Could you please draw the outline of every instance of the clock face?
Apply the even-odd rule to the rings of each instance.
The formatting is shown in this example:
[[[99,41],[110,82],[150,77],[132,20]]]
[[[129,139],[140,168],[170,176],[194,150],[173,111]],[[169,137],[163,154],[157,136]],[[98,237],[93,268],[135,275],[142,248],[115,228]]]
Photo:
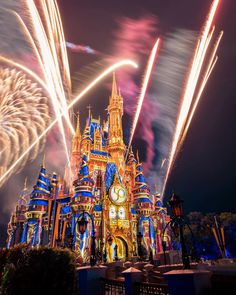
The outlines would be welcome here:
[[[116,204],[120,204],[124,203],[127,199],[126,189],[121,185],[115,185],[111,187],[110,194],[110,198],[112,202]]]

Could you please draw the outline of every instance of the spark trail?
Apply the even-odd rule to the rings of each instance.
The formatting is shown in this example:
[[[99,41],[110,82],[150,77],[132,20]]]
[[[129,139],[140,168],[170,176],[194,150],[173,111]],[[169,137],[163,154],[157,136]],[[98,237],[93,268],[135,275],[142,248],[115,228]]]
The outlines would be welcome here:
[[[70,90],[70,74],[67,55],[65,47],[65,41],[60,16],[56,2],[55,0],[47,1],[43,0],[40,2],[40,6],[43,19],[41,18],[38,10],[33,0],[27,0],[27,5],[30,13],[30,17],[32,24],[33,35],[30,39],[34,49],[37,53],[38,60],[40,65],[43,66],[43,70],[44,78],[50,92],[50,96],[56,117],[58,118],[58,123],[63,140],[68,163],[69,161],[69,154],[67,146],[66,137],[62,120],[60,116],[60,109],[64,109],[67,110],[67,103],[66,92],[64,88],[64,79],[67,83],[67,90]],[[66,121],[72,132],[74,135],[74,130],[70,121],[69,114],[67,111],[65,117]],[[33,36],[36,38],[37,44],[34,40]],[[23,26],[24,30],[27,26]],[[28,35],[29,31],[27,31]]]
[[[146,70],[145,75],[144,77],[141,91],[140,96],[138,100],[137,109],[134,118],[133,124],[132,126],[130,138],[127,150],[126,156],[126,160],[129,152],[129,151],[133,138],[138,121],[139,117],[142,107],[143,102],[147,91],[148,85],[151,75],[152,71],[156,58],[159,46],[160,40],[159,38],[158,38],[152,50],[148,61]]]
[[[139,67],[136,63],[131,60],[123,60],[116,63],[109,67],[104,71],[96,78],[79,94],[75,97],[69,105],[68,105],[66,110],[61,110],[60,113],[60,118],[65,116],[67,112],[84,96],[94,87],[104,78],[112,72],[119,68],[123,66],[131,66],[135,68]],[[58,118],[55,118],[49,125],[37,138],[19,157],[9,168],[8,170],[3,173],[0,177],[0,185],[4,180],[15,168],[24,158],[38,143],[51,129],[58,121]]]
[[[222,32],[217,40],[216,44],[213,49],[211,54],[210,61],[206,61],[208,52],[214,32],[213,22],[220,0],[213,0],[211,7],[200,36],[198,42],[193,59],[188,77],[187,78],[186,86],[184,90],[183,97],[178,117],[174,136],[168,161],[168,165],[167,172],[165,178],[161,196],[164,197],[165,190],[168,179],[172,168],[178,153],[182,145],[192,119],[195,112],[205,86],[208,79],[216,62],[215,58],[216,52],[220,42],[222,36]],[[207,69],[202,79],[201,80],[201,75],[206,65]]]

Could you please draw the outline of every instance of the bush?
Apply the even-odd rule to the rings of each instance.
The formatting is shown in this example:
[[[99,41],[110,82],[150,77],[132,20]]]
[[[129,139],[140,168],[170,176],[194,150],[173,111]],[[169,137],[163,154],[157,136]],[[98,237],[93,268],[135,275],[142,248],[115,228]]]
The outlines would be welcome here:
[[[13,248],[8,251],[6,259],[5,267],[3,272],[1,288],[1,294],[75,294],[75,269],[74,258],[72,254],[69,250],[62,249],[42,248],[37,249],[35,248],[29,248],[21,245]]]
[[[8,250],[6,249],[1,249],[0,247],[0,284],[1,286],[1,282],[3,271],[4,268],[7,260],[7,256]]]

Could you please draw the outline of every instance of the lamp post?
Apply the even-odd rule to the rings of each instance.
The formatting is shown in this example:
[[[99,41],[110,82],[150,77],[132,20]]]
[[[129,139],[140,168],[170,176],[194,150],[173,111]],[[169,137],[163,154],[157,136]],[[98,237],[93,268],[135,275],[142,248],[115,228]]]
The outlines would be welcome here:
[[[93,266],[96,264],[96,256],[95,241],[96,237],[95,236],[95,232],[94,227],[93,220],[89,213],[85,212],[83,212],[82,216],[77,222],[78,226],[78,230],[81,234],[85,233],[85,232],[87,228],[88,222],[85,216],[85,214],[89,216],[92,222],[92,227],[91,244],[91,250],[90,261],[90,265]]]
[[[172,224],[178,225],[179,231],[180,240],[182,251],[182,258],[184,269],[190,269],[190,262],[184,237],[183,229],[184,225],[184,219],[183,208],[182,203],[183,205],[183,200],[179,199],[181,198],[174,193],[173,193],[169,201],[169,205],[170,205],[173,216],[171,223]]]

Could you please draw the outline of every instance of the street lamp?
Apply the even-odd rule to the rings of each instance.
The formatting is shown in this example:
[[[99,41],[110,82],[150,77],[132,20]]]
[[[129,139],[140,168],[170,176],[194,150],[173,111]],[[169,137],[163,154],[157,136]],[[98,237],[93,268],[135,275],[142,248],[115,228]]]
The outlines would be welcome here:
[[[171,211],[174,216],[174,217],[178,218],[182,218],[183,216],[183,208],[182,203],[183,205],[183,200],[181,200],[179,196],[178,196],[174,193],[173,193],[169,201],[170,207],[171,207]]]
[[[182,251],[182,258],[184,269],[190,269],[190,262],[185,241],[183,231],[184,223],[183,205],[182,207],[183,201],[180,197],[173,193],[169,201],[169,204],[171,208],[171,211],[173,215],[171,222],[171,228],[174,228],[175,230],[174,234],[175,233],[176,235],[176,229],[179,228],[179,232],[180,240]]]

